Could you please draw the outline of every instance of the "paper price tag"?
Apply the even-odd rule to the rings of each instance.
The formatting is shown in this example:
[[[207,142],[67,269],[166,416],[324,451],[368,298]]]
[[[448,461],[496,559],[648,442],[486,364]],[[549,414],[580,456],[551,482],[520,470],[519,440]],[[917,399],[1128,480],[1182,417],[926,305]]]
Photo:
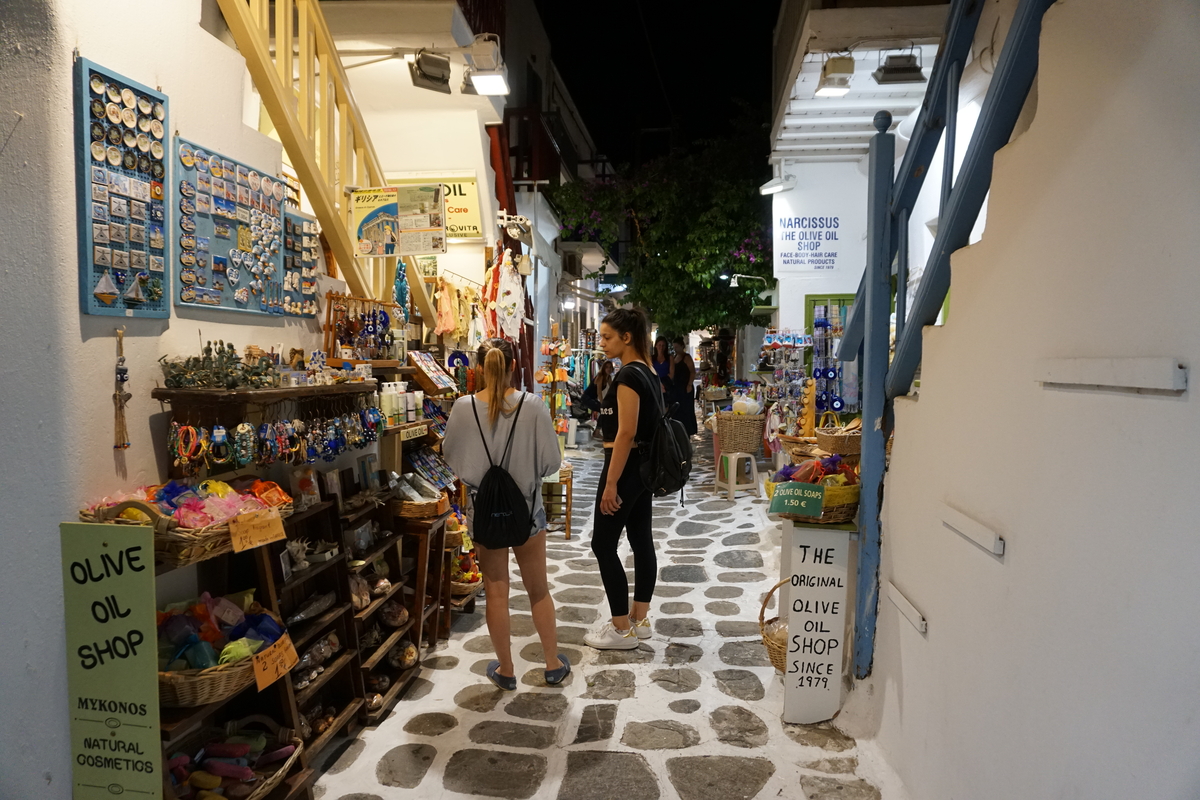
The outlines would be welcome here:
[[[299,658],[289,634],[285,632],[282,637],[273,644],[257,653],[252,657],[257,688],[261,691],[289,673],[298,662]]]
[[[229,522],[233,549],[236,553],[255,548],[268,543],[286,538],[283,524],[277,509],[272,508],[240,515]]]
[[[777,485],[769,507],[769,513],[788,513],[802,516],[819,517],[822,512],[825,491],[825,487],[793,481],[781,483]]]

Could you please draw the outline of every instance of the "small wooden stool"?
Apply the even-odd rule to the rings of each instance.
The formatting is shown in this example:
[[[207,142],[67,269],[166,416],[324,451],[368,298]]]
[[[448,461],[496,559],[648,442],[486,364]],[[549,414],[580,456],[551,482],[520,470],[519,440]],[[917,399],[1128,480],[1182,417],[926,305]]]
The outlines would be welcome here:
[[[547,525],[561,518],[564,524],[565,540],[571,540],[571,519],[573,511],[573,472],[565,471],[561,473],[558,481],[543,482],[542,489],[543,501],[546,513]]]
[[[737,490],[751,490],[755,495],[759,495],[760,491],[756,461],[755,457],[745,452],[731,452],[720,454],[717,459],[715,482],[715,493],[719,495],[722,490],[728,491],[728,500],[733,501]],[[740,480],[744,474],[743,461],[748,465],[750,476],[748,483]]]

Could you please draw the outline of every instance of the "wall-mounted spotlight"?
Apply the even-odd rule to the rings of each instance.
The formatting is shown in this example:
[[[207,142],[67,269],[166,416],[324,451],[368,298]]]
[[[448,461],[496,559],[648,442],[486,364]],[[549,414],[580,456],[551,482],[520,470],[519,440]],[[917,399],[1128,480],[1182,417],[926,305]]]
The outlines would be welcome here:
[[[502,64],[499,68],[486,70],[468,67],[464,70],[464,80],[461,91],[465,94],[473,94],[487,96],[501,96],[510,94],[510,89],[507,79],[507,68]]]
[[[796,181],[795,177],[791,175],[776,176],[759,187],[760,194],[766,196],[794,188]]]
[[[415,87],[427,89],[451,95],[450,83],[450,59],[446,56],[423,50],[416,54],[414,60],[408,64],[412,82]]]
[[[834,56],[825,61],[815,95],[817,97],[841,97],[849,92],[851,80],[854,73],[855,61],[852,56]]]
[[[887,55],[884,61],[872,74],[875,82],[881,85],[919,83],[924,83],[926,80],[917,55],[912,53]]]
[[[759,276],[744,274],[733,274],[730,284],[731,289],[739,287],[739,279],[744,279],[759,280],[764,282],[764,284],[768,284],[767,279]]]
[[[502,208],[497,214],[497,225],[504,230],[510,237],[532,247],[532,225],[530,220],[522,215],[510,215]]]

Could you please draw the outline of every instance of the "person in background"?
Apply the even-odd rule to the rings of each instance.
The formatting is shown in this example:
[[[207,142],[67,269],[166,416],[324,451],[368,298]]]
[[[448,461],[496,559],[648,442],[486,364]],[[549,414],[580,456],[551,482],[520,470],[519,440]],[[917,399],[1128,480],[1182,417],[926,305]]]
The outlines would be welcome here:
[[[600,412],[601,402],[612,380],[613,364],[612,360],[605,360],[602,364],[600,369],[585,391],[583,397],[583,402],[586,407],[595,412]]]
[[[600,324],[600,345],[609,359],[620,359],[622,365],[604,397],[599,419],[605,451],[592,536],[592,551],[597,559],[612,618],[584,636],[584,642],[595,649],[636,649],[640,640],[651,636],[648,614],[657,576],[657,564],[652,533],[652,494],[642,479],[638,442],[649,442],[660,419],[660,383],[649,362],[649,331],[645,315],[637,309],[618,309],[608,314]],[[635,574],[632,613],[630,608],[628,582],[618,547],[623,529],[633,552]]]
[[[687,351],[687,345],[682,336],[673,339],[674,353],[671,361],[669,376],[674,389],[668,400],[668,407],[674,406],[671,416],[682,423],[689,436],[696,436],[698,429],[695,408],[695,399],[694,382],[697,372],[693,358]]]
[[[443,444],[444,459],[469,489],[472,499],[490,465],[489,453],[501,460],[511,433],[511,449],[503,466],[525,495],[532,518],[530,535],[524,544],[512,548],[529,598],[532,618],[545,654],[545,682],[550,685],[560,684],[572,669],[566,656],[558,654],[554,601],[549,593],[546,564],[546,516],[541,493],[542,479],[555,473],[562,465],[557,435],[546,404],[532,393],[519,393],[511,386],[517,359],[512,343],[501,339],[486,340],[478,349],[478,392],[455,401],[448,419]],[[492,549],[475,542],[486,594],[486,623],[497,659],[488,664],[485,675],[499,688],[512,691],[518,686],[511,652],[509,607],[508,548]],[[473,501],[468,507],[468,527],[472,527]],[[477,422],[476,415],[487,420],[482,426]],[[523,413],[516,415],[519,403]]]
[[[655,342],[655,347],[651,365],[657,374],[662,384],[665,399],[669,406],[674,390],[674,386],[670,377],[672,362],[671,346],[667,338],[659,335]]]

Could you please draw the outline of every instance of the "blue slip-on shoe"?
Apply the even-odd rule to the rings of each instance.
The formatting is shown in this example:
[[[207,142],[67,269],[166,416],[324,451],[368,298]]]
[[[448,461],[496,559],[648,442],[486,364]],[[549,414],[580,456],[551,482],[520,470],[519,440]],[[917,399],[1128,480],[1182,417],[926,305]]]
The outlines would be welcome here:
[[[571,666],[568,657],[560,653],[558,657],[563,666],[553,670],[544,670],[545,683],[552,686],[561,684],[571,672]]]
[[[503,676],[497,672],[500,665],[499,660],[492,660],[487,666],[486,671],[486,675],[489,680],[498,687],[507,691],[515,691],[517,687],[517,680],[515,676]]]

